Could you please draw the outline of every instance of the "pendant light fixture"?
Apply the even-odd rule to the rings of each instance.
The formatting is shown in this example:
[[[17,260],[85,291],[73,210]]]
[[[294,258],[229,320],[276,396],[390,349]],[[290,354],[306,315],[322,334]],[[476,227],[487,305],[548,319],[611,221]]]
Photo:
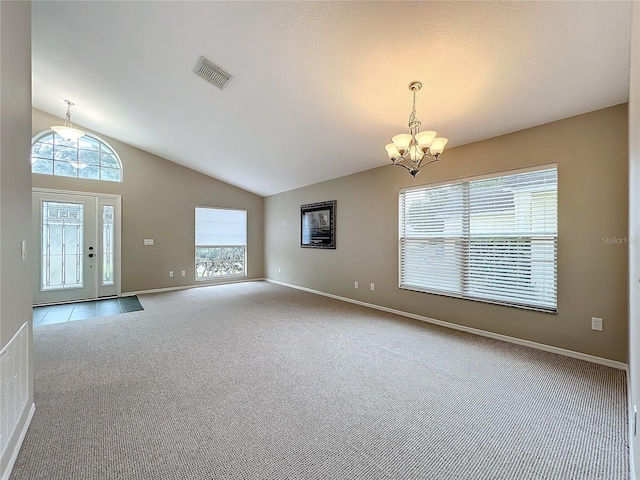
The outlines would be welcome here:
[[[84,131],[74,128],[71,122],[71,116],[70,109],[73,104],[70,100],[65,100],[68,106],[67,109],[66,118],[63,126],[52,126],[51,129],[55,131],[59,135],[65,139],[71,141],[76,140],[81,137],[85,135]]]
[[[421,122],[416,117],[416,92],[422,88],[422,83],[418,81],[414,81],[409,84],[409,88],[413,93],[413,108],[409,118],[408,125],[411,133],[400,134],[393,137],[392,142],[385,147],[388,155],[394,166],[400,166],[408,170],[411,175],[415,177],[419,174],[422,167],[428,164],[439,160],[441,155],[448,140],[447,138],[436,138],[436,131],[420,131]]]

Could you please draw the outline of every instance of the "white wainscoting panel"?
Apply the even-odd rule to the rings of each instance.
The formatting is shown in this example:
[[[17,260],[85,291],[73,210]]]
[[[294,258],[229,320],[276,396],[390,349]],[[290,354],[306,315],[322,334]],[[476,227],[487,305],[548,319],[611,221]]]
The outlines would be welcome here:
[[[15,430],[28,407],[29,393],[29,348],[27,324],[26,322],[7,345],[0,352],[0,458],[5,461],[5,454],[14,453],[6,451],[10,439],[16,434]]]

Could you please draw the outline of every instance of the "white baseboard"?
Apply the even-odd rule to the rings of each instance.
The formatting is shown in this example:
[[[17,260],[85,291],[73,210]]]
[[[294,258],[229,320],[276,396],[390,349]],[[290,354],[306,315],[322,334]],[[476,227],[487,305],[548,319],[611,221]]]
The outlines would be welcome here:
[[[234,280],[213,282],[209,283],[209,282],[199,284],[182,286],[170,287],[155,289],[137,291],[127,292],[122,293],[122,297],[137,295],[160,293],[190,289],[195,288],[208,287],[220,285],[239,283],[253,282],[258,281],[266,281],[266,278],[251,278],[249,279],[240,279]]]
[[[516,344],[565,356],[574,358],[623,370],[627,370],[627,364],[609,359],[531,341],[478,329],[415,314],[398,310],[353,299],[323,292],[308,288],[273,280],[266,278],[267,282],[305,291],[339,300],[387,312],[429,323],[473,334]]]
[[[18,439],[12,452],[4,472],[2,475],[1,480],[9,480],[10,475],[20,450],[28,429],[32,419],[35,412],[35,403],[32,403],[26,420],[20,432]]]
[[[88,300],[101,300],[113,298],[133,296],[134,295],[139,295],[159,293],[204,287],[228,284],[249,282],[258,281],[266,281],[266,278],[254,278],[246,279],[241,279],[210,282],[204,282],[192,285],[179,286],[162,288],[127,292],[122,292],[117,296],[102,297]],[[55,302],[38,304],[33,306],[48,306],[62,304],[74,303],[77,301],[65,301],[61,302]]]

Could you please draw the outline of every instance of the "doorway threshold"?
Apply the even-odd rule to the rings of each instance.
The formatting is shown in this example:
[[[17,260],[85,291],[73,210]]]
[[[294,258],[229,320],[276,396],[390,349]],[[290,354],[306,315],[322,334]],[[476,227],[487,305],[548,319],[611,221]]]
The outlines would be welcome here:
[[[144,310],[137,296],[133,296],[69,303],[46,306],[33,306],[33,326],[36,327],[52,324],[83,320]]]

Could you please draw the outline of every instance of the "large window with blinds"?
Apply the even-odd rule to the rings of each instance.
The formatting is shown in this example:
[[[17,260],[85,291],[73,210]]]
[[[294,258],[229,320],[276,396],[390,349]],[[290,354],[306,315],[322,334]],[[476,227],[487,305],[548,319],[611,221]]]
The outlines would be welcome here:
[[[557,167],[548,165],[542,168],[514,171],[501,175],[471,178],[455,183],[406,188],[400,191],[400,288],[551,312],[557,312]]]
[[[247,224],[247,212],[242,210],[196,207],[195,212],[195,262],[196,280],[204,280],[230,276],[242,276],[246,274]]]

